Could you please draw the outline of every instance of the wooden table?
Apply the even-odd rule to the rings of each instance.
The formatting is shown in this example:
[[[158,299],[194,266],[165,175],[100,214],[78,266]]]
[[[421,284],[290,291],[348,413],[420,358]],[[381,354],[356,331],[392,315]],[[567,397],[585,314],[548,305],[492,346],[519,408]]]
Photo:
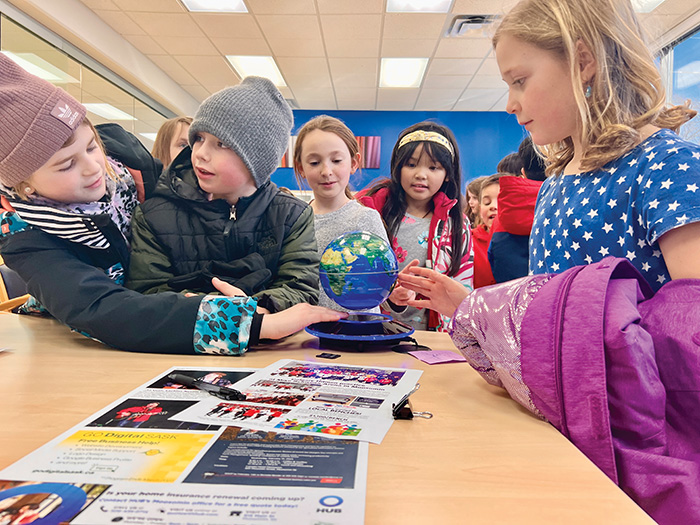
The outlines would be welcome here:
[[[654,523],[649,517],[555,429],[531,415],[508,397],[505,391],[490,386],[464,362],[429,366],[410,356],[389,351],[341,351],[341,363],[422,369],[421,388],[412,398],[414,409],[431,411],[435,418],[396,421],[380,445],[370,445],[366,516],[366,524],[561,523]],[[276,344],[253,350],[241,357],[181,356],[132,353],[114,350],[77,334],[53,320],[0,313],[0,347],[9,349],[0,354],[0,469],[8,465],[172,366],[262,367],[282,358],[317,360],[318,340],[302,332]],[[447,334],[417,333],[418,341],[433,348],[455,350]]]

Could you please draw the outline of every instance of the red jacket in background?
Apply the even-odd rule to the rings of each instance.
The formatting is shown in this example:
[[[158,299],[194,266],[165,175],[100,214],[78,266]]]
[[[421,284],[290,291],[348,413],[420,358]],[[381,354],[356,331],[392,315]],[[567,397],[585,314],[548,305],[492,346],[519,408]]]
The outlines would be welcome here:
[[[502,176],[499,180],[500,187],[498,199],[498,214],[491,228],[491,238],[488,250],[488,259],[495,282],[503,282],[528,275],[529,245],[529,238],[534,218],[534,211],[538,193],[543,182],[512,176]]]
[[[492,237],[493,227],[487,231],[485,225],[481,224],[471,230],[474,249],[474,289],[478,288],[496,283],[487,254],[490,242]]]

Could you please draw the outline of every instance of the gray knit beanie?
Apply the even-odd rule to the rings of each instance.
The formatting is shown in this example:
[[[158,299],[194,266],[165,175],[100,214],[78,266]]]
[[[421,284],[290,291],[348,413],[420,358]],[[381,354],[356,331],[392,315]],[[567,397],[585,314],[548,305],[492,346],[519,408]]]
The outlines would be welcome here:
[[[293,124],[293,115],[290,107],[274,84],[267,78],[251,76],[243,79],[239,85],[226,88],[208,97],[200,106],[189,129],[189,141],[192,146],[197,132],[205,132],[215,136],[238,155],[247,167],[253,177],[256,187],[262,186],[276,169],[289,144],[290,135]]]
[[[86,113],[86,108],[62,89],[27,72],[4,54],[0,53],[0,183],[6,187],[13,187],[26,180],[60,150],[68,139],[80,125]]]

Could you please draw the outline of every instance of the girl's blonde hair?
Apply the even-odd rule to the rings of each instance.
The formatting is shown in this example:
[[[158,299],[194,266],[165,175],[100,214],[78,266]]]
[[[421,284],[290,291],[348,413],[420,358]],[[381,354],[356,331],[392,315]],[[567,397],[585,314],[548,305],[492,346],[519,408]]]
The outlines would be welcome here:
[[[315,130],[319,130],[337,135],[345,144],[349,151],[351,159],[355,158],[359,151],[359,145],[357,140],[352,131],[340,120],[334,117],[323,115],[319,115],[310,120],[299,130],[294,147],[293,160],[294,171],[300,187],[304,185],[301,173],[302,169],[302,162],[301,158],[303,142],[306,136],[311,132]],[[345,189],[345,194],[348,198],[353,199],[353,195],[348,184]]]
[[[568,63],[581,122],[583,155],[580,166],[583,171],[596,170],[619,157],[641,141],[640,129],[647,124],[675,130],[697,114],[686,105],[667,108],[664,86],[651,54],[643,39],[643,31],[629,0],[521,0],[502,20],[493,37],[494,49],[502,36],[507,34],[537,47],[551,52]],[[572,160],[574,153],[571,137],[540,148],[548,159],[547,174],[558,173]],[[596,71],[590,84],[591,96],[586,98],[580,73],[578,41],[586,45],[596,59]]]
[[[464,212],[468,219],[471,227],[475,227],[482,223],[478,212],[473,212],[469,204],[469,193],[477,197],[480,207],[480,198],[481,184],[488,176],[482,176],[470,181],[467,186],[466,204],[465,202]]]
[[[177,132],[181,124],[189,126],[192,124],[193,118],[188,116],[180,116],[165,121],[158,130],[152,151],[152,156],[162,161],[164,166],[168,166],[173,160],[170,156],[170,146],[173,137]]]
[[[104,158],[107,175],[115,181],[119,179],[108,160],[103,143],[95,127],[87,117],[84,117],[81,124],[89,127],[94,135],[96,143],[100,149]],[[24,190],[28,183],[24,181],[17,185],[11,188],[20,200],[29,201],[30,199]],[[75,132],[71,135],[61,147],[60,149],[66,148],[75,142],[76,138],[76,134],[78,127]]]

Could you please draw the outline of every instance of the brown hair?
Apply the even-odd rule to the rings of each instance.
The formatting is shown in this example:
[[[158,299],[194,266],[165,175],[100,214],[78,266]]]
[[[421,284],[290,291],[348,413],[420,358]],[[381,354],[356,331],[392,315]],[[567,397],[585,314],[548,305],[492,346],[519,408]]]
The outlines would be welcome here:
[[[301,188],[303,185],[301,171],[301,163],[302,147],[305,137],[311,132],[315,130],[319,130],[337,135],[346,144],[352,160],[359,154],[359,145],[357,140],[352,131],[340,120],[334,117],[324,115],[320,115],[313,118],[303,125],[299,131],[296,140],[294,148],[293,161],[294,171]],[[348,198],[353,199],[353,195],[348,184],[345,189],[345,194]]]
[[[686,105],[666,107],[665,92],[660,75],[644,40],[641,27],[629,0],[522,0],[505,16],[496,30],[492,41],[495,49],[500,38],[506,34],[554,54],[569,65],[582,131],[581,136],[583,151],[580,167],[586,171],[598,169],[625,153],[641,141],[640,129],[647,124],[675,130],[697,114]],[[548,160],[547,174],[558,173],[572,160],[574,153],[572,138],[568,137],[562,141],[541,147]],[[579,65],[579,42],[585,44],[596,59],[596,71],[590,82],[591,96],[586,98]]]
[[[467,186],[466,203],[463,211],[469,220],[471,227],[478,226],[481,222],[479,214],[472,212],[471,208],[469,205],[469,192],[476,196],[480,207],[480,197],[481,183],[488,177],[482,176],[470,181]]]
[[[84,125],[90,128],[94,135],[96,143],[100,149],[105,160],[106,173],[114,180],[118,180],[118,176],[114,171],[108,160],[103,143],[95,127],[87,117],[84,117],[80,125],[70,137],[64,143],[59,150],[67,147],[74,143],[76,139],[76,132],[79,127]],[[24,190],[28,185],[27,181],[22,181],[21,183],[10,189],[17,195],[20,200],[29,201],[30,199]]]
[[[170,145],[173,137],[178,131],[183,124],[188,126],[192,124],[193,118],[188,116],[180,116],[165,121],[159,129],[155,139],[152,151],[152,156],[162,161],[164,166],[169,165],[173,160],[170,156]]]

